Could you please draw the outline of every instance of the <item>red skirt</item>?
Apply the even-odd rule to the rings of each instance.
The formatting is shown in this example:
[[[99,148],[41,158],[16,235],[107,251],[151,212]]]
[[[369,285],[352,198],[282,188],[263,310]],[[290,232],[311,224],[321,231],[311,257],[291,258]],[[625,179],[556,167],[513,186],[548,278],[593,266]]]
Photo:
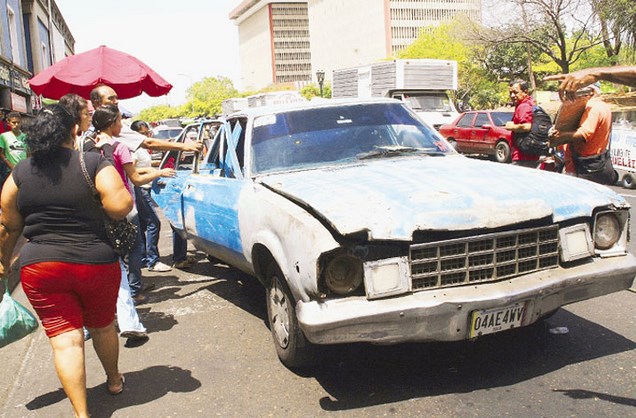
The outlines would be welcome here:
[[[120,265],[118,261],[110,264],[83,264],[63,262],[41,262],[21,267],[21,278],[22,286],[27,297],[38,315],[49,338],[86,326],[88,328],[104,328],[115,319],[116,303],[121,276]]]

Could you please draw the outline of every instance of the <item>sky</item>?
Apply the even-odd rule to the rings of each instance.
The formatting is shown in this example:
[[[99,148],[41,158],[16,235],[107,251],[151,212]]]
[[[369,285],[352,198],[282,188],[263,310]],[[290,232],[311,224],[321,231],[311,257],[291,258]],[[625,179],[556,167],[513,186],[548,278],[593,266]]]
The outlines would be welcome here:
[[[137,57],[174,86],[168,95],[155,98],[146,95],[122,101],[123,106],[135,113],[150,106],[167,104],[177,106],[185,103],[185,92],[189,86],[205,77],[225,76],[231,79],[237,89],[241,90],[238,45],[238,28],[229,18],[229,13],[243,0],[113,0],[99,1],[73,0],[55,0],[75,40],[75,50],[76,54],[104,45]]]

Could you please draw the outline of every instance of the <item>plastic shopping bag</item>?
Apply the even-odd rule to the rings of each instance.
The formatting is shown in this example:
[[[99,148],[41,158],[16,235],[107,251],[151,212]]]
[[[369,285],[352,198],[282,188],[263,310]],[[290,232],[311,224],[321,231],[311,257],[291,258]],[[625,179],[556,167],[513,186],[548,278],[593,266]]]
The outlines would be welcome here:
[[[0,304],[0,347],[3,347],[26,336],[38,328],[38,321],[30,311],[12,298],[9,293],[7,280],[2,280],[5,289],[5,293]]]

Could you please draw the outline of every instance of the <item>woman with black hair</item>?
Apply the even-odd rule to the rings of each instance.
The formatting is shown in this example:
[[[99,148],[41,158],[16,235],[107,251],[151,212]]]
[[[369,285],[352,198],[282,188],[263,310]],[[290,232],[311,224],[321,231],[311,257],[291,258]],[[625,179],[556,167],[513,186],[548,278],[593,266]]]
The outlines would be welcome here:
[[[77,134],[78,138],[82,136],[82,134],[86,133],[90,127],[91,123],[91,115],[88,106],[87,100],[78,95],[73,93],[69,93],[61,97],[58,104],[64,107],[72,116],[77,126]]]
[[[93,114],[92,121],[97,134],[95,147],[104,149],[104,155],[109,155],[114,166],[124,182],[129,193],[133,197],[133,192],[128,180],[136,186],[142,185],[160,177],[174,177],[177,173],[172,169],[155,170],[151,168],[138,171],[134,166],[132,157],[128,148],[116,139],[119,135],[122,128],[121,115],[117,105],[109,104],[98,107]],[[142,288],[141,279],[141,238],[139,233],[137,240],[132,250],[122,262],[122,277],[117,304],[117,319],[121,337],[139,340],[148,338],[145,327],[141,323],[133,302],[142,303],[144,296],[140,293]],[[139,218],[137,213],[134,209],[128,216],[129,220],[139,226]],[[106,152],[108,146],[110,151]]]
[[[4,185],[1,198],[2,218],[0,233],[0,275],[10,270],[10,259],[17,239],[22,232],[27,240],[20,253],[20,271],[22,286],[27,297],[37,313],[52,346],[56,371],[77,417],[87,417],[86,385],[83,325],[92,333],[94,348],[107,375],[107,389],[112,394],[122,393],[124,380],[118,369],[119,344],[114,324],[116,300],[121,274],[118,258],[107,238],[103,220],[104,213],[114,219],[123,219],[133,206],[133,201],[115,168],[99,154],[85,155],[87,170],[98,192],[103,209],[99,206],[82,172],[78,152],[73,149],[77,128],[74,118],[60,105],[51,105],[42,109],[25,129],[31,156],[18,164]]]

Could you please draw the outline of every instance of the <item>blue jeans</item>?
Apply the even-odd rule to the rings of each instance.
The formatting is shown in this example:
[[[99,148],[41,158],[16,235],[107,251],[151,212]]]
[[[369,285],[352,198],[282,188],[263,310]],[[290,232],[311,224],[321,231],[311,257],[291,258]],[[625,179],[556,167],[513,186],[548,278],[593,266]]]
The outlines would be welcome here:
[[[135,243],[130,253],[124,258],[128,272],[128,281],[132,298],[140,294],[142,290],[141,273],[143,250],[141,236],[141,228],[139,228]],[[139,227],[139,217],[136,213],[130,220],[133,223]]]
[[[187,240],[181,237],[171,226],[172,230],[173,242],[173,262],[176,263],[181,261],[185,261],[187,258]]]
[[[141,235],[142,261],[141,259],[142,266],[151,267],[155,265],[159,260],[159,253],[158,246],[161,224],[160,220],[155,210],[155,203],[150,194],[150,189],[139,187],[134,187],[136,204],[139,215],[139,219]]]

